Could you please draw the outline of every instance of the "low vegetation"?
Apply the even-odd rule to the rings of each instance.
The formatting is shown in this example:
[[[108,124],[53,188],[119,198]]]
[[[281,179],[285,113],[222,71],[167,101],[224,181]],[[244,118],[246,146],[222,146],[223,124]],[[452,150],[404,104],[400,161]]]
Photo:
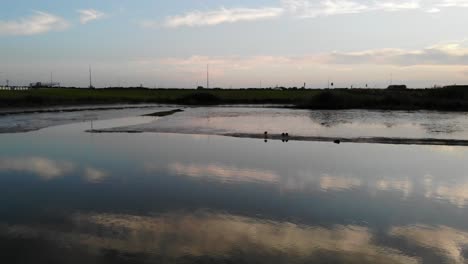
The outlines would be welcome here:
[[[217,89],[210,90],[168,89],[146,89],[142,88],[128,89],[117,88],[101,89],[84,89],[54,88],[34,89],[26,91],[0,91],[0,107],[19,107],[65,105],[106,104],[129,103],[161,103],[191,105],[242,104],[288,104],[299,108],[314,109],[377,109],[410,110],[424,109],[431,110],[468,111],[468,86],[453,86],[444,88],[424,89],[405,89],[399,90],[377,89],[284,89],[280,90],[270,89],[231,89],[227,90]]]

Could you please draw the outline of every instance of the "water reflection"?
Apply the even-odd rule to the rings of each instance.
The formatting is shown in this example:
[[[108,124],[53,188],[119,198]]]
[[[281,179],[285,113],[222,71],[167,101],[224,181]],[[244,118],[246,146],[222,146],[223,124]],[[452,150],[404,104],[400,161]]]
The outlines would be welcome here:
[[[334,177],[326,175],[320,178],[320,189],[327,191],[331,191],[348,190],[353,188],[360,187],[362,183],[361,180],[354,178]]]
[[[145,216],[122,214],[74,214],[72,221],[72,232],[54,231],[48,229],[29,226],[7,226],[2,231],[11,236],[21,236],[27,238],[41,238],[61,244],[65,244],[87,248],[89,253],[99,254],[110,250],[129,254],[145,256],[145,260],[158,259],[162,256],[166,263],[178,262],[185,258],[193,260],[204,258],[222,262],[277,263],[308,263],[329,263],[337,260],[346,263],[418,263],[418,259],[404,254],[398,249],[379,244],[375,241],[374,236],[368,228],[350,225],[345,226],[339,225],[328,228],[324,227],[298,225],[286,222],[280,222],[227,214],[206,212],[192,213],[170,213],[158,216]]]
[[[89,181],[91,183],[99,183],[103,181],[108,177],[111,175],[108,172],[94,168],[90,167],[86,167],[84,172],[84,176],[88,182]]]
[[[163,118],[151,123],[133,126],[109,129],[111,131],[138,131],[195,134],[216,134],[223,135],[242,134],[246,135],[261,134],[265,131],[277,135],[286,132],[296,136],[311,137],[333,137],[352,138],[373,137],[408,138],[468,139],[468,122],[464,113],[450,113],[423,111],[382,111],[348,110],[336,111],[328,110],[318,110],[314,111],[266,108],[250,108],[228,107],[207,108],[202,107],[198,108],[191,108],[184,112],[167,118]]]
[[[436,253],[444,255],[448,259],[447,263],[466,263],[467,260],[464,255],[466,249],[468,245],[468,233],[460,230],[445,226],[413,225],[415,226],[395,227],[391,229],[390,234],[394,236],[404,238],[410,243],[430,250],[434,250]]]
[[[0,158],[0,173],[12,172],[32,174],[39,177],[41,180],[49,181],[67,176],[71,176],[82,173],[84,179],[91,183],[100,183],[110,176],[110,173],[104,170],[88,166],[81,169],[79,165],[69,161],[57,160],[45,157],[16,157],[14,158]]]
[[[29,134],[2,135],[0,154],[0,224],[0,246],[9,246],[4,252],[14,252],[14,256],[31,256],[29,263],[247,263],[409,263],[463,263],[468,245],[465,241],[468,224],[468,185],[466,156],[468,147],[399,146],[371,144],[341,144],[291,141],[287,144],[279,142],[214,136],[146,133],[138,134],[95,134],[83,133],[89,124],[76,124],[46,129]],[[4,257],[0,254],[0,261],[7,263],[20,263]],[[44,259],[36,259],[41,253]]]
[[[71,173],[76,167],[72,162],[64,161],[56,161],[51,159],[40,157],[26,157],[24,158],[0,158],[0,171],[8,171],[28,173],[36,174],[41,178],[45,180],[50,180],[55,178],[62,177],[67,174]]]
[[[179,162],[175,162],[168,165],[167,168],[157,166],[152,163],[146,163],[144,166],[147,171],[152,172],[159,172],[165,170],[174,174],[192,177],[203,178],[209,178],[224,182],[254,181],[265,182],[277,182],[280,177],[274,172],[256,169],[240,168],[218,164],[184,164]]]
[[[408,197],[411,194],[413,186],[413,183],[406,179],[399,180],[395,179],[381,179],[383,180],[378,180],[375,187],[377,190],[384,191],[398,191],[403,193],[404,197]]]

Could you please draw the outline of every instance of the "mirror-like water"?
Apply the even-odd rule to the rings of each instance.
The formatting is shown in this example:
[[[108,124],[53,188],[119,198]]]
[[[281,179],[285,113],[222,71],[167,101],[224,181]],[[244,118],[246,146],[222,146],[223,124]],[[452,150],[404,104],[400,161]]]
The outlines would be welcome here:
[[[109,134],[85,133],[91,127],[89,122],[50,127],[35,132],[0,135],[0,238],[2,262],[9,263],[466,263],[468,256],[468,147],[362,144],[335,144],[327,142],[284,142],[255,139],[169,133]],[[122,115],[118,119],[95,121],[93,127],[101,129],[147,123],[143,126],[201,121],[188,111],[163,118],[142,117],[130,118],[134,113]],[[436,125],[452,123],[460,130],[443,134],[449,137],[465,134],[463,114],[431,113],[447,117],[433,120]],[[298,114],[296,110],[269,110],[257,109],[253,112],[277,111],[279,115],[257,124],[272,127],[288,123]],[[419,118],[419,112],[412,116],[408,113],[393,112],[381,115],[397,116],[395,123],[404,123],[401,114],[421,125],[433,117]],[[234,128],[249,130],[252,125],[236,126],[229,122],[213,121],[217,117],[210,117],[211,127],[227,130]],[[375,112],[358,111],[363,124],[371,123],[380,128]],[[232,114],[235,121],[239,112],[248,112],[239,124],[255,118],[250,108],[237,108]],[[231,108],[208,109],[198,108],[197,113],[208,112],[226,116]],[[338,131],[352,124],[351,120],[327,127],[345,135],[348,130]],[[322,123],[316,112],[302,115],[300,111],[298,119],[309,118],[311,123]],[[291,128],[306,131],[310,123],[301,126],[291,121]],[[321,113],[345,116],[354,111],[341,113]]]

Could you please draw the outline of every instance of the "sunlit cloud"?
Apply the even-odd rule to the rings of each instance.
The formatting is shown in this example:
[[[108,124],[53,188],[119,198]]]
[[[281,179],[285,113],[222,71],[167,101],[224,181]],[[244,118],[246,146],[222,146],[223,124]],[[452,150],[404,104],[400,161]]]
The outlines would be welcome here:
[[[36,174],[40,177],[45,180],[50,180],[55,178],[64,176],[69,173],[70,173],[75,169],[75,165],[73,163],[64,161],[57,161],[45,158],[39,157],[29,157],[27,158],[4,158],[0,159],[0,171],[10,171],[30,173]]]
[[[426,10],[427,13],[431,13],[433,14],[441,12],[442,11],[438,8],[434,7],[432,8],[430,8]]]
[[[438,6],[445,7],[468,7],[468,0],[442,0],[438,5]]]
[[[290,15],[305,18],[313,18],[323,16],[330,16],[348,14],[352,14],[376,11],[392,12],[406,10],[419,9],[420,7],[419,1],[384,1],[366,2],[343,0],[327,0],[323,1],[301,0],[283,0],[282,3],[284,8],[289,11]]]
[[[468,65],[468,47],[464,41],[433,45],[419,50],[410,50],[386,48],[382,49],[368,50],[349,52],[341,52],[337,51],[326,53],[309,54],[293,56],[203,56],[197,55],[186,58],[165,58],[150,60],[148,58],[134,62],[141,65],[161,65],[170,66],[177,70],[186,71],[198,71],[208,64],[212,65],[214,70],[241,70],[254,69],[263,65],[266,66],[276,65],[276,67],[283,67],[288,66],[295,67],[311,65],[351,65],[355,64],[364,65],[382,65],[405,66],[436,65]]]
[[[80,23],[82,24],[86,24],[92,21],[100,19],[104,17],[105,15],[105,13],[98,11],[94,9],[84,9],[76,11],[80,14]]]
[[[433,252],[437,254],[442,254],[448,258],[449,263],[466,263],[467,259],[465,259],[462,250],[468,246],[468,233],[463,231],[445,226],[437,226],[435,227],[423,225],[415,225],[417,226],[395,227],[390,230],[390,235],[403,238],[410,242],[422,247],[433,249]]]
[[[468,7],[468,1],[462,0],[422,1],[418,0],[404,1],[400,0],[386,1],[366,1],[344,0],[324,0],[320,1],[310,0],[281,0],[277,6],[261,8],[221,8],[216,10],[204,11],[195,10],[184,14],[168,17],[164,22],[160,22],[149,20],[145,20],[139,24],[145,27],[152,27],[163,26],[173,28],[184,26],[194,27],[195,26],[207,26],[244,21],[252,21],[285,16],[304,18],[311,18],[373,12],[391,12],[417,10],[429,13],[436,13],[442,10],[439,8],[456,7]]]
[[[226,8],[221,8],[217,10],[205,11],[194,11],[178,16],[168,17],[163,24],[166,27],[174,28],[184,26],[192,27],[199,26],[211,26],[226,23],[230,23],[246,21],[253,21],[267,19],[281,16],[284,10],[280,8],[266,8],[234,8],[230,9]],[[146,22],[142,25],[151,26],[152,22]]]
[[[44,33],[51,31],[57,31],[65,29],[70,25],[66,20],[61,17],[48,13],[39,11],[35,11],[33,15],[27,18],[21,18],[17,20],[9,20],[11,21],[0,20],[0,35],[34,35]]]

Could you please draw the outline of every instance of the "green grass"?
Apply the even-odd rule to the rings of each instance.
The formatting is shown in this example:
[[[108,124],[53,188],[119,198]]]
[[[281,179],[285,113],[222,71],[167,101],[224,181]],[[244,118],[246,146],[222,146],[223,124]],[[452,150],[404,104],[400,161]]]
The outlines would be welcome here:
[[[0,107],[15,107],[38,106],[66,105],[103,104],[128,103],[161,103],[202,105],[225,104],[292,104],[299,108],[316,109],[380,109],[413,110],[421,109],[457,111],[468,111],[468,87],[449,87],[437,89],[412,89],[404,90],[364,89],[292,90],[248,89],[222,90],[157,89],[68,89],[64,88],[36,89],[25,91],[0,91]]]
[[[38,89],[26,91],[0,91],[0,106],[28,106],[61,105],[98,104],[121,103],[167,103],[190,104],[206,104],[221,103],[225,104],[252,103],[293,103],[306,96],[316,93],[310,90],[300,91],[253,90],[205,90],[201,91],[182,89],[159,89],[155,90],[149,89],[60,89],[50,89]]]

